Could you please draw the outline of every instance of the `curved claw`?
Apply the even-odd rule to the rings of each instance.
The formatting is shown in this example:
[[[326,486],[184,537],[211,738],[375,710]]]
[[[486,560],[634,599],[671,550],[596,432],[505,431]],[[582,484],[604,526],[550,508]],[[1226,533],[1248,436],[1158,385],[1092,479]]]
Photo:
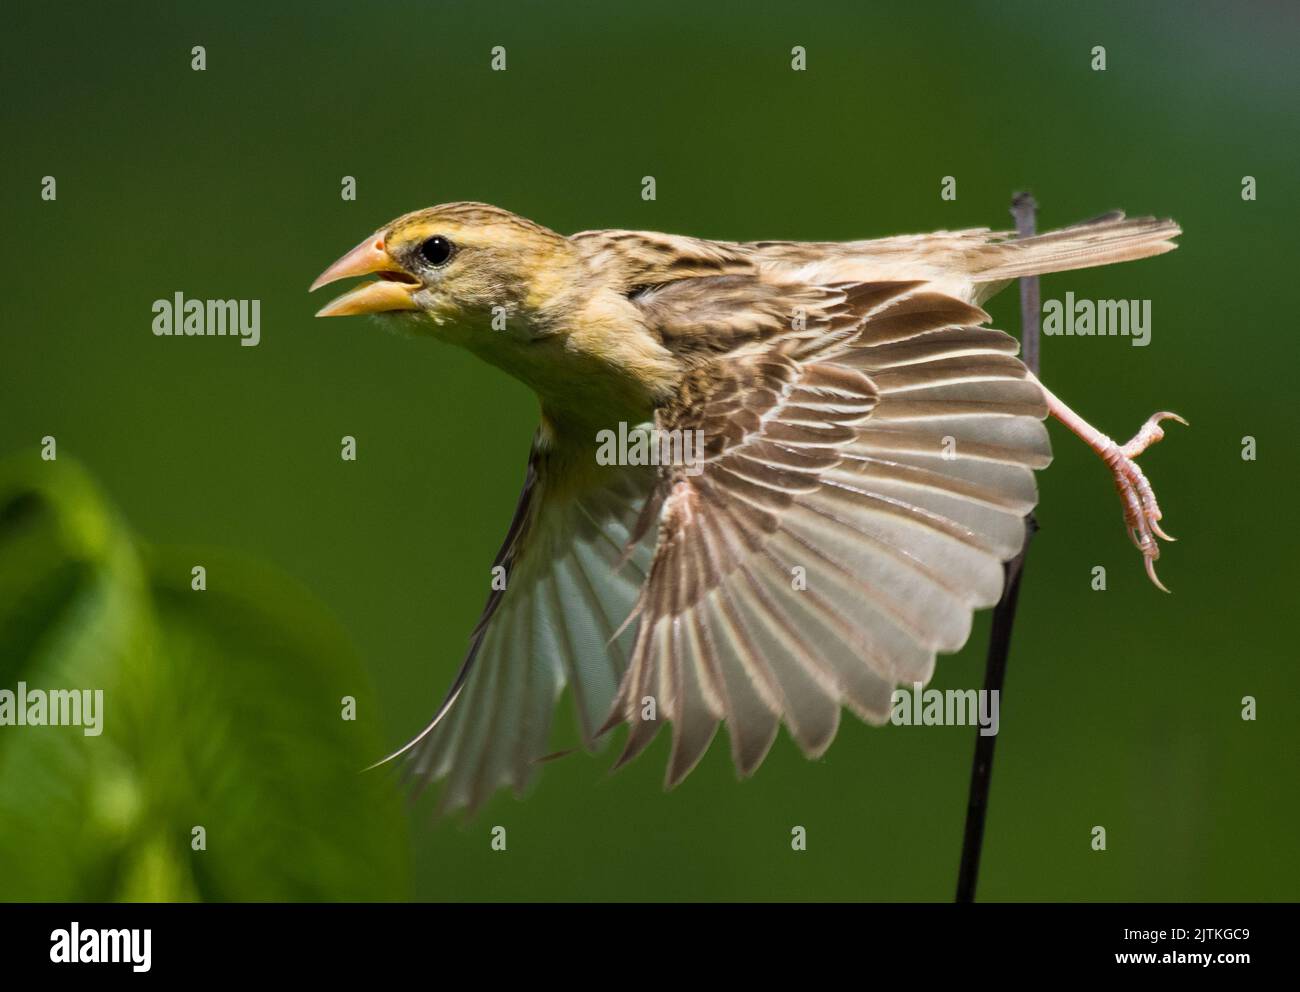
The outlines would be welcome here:
[[[1188,426],[1187,421],[1179,415],[1169,411],[1162,411],[1149,417],[1134,436],[1118,449],[1121,455],[1131,460],[1136,458],[1151,446],[1164,438],[1165,433],[1160,424],[1163,420],[1171,419]]]
[[[1146,557],[1145,562],[1146,571],[1150,580],[1157,588],[1166,593],[1170,593],[1170,591],[1159,579],[1155,571],[1154,558]]]
[[[1152,520],[1149,524],[1150,528],[1155,535],[1168,542],[1174,543],[1178,540],[1164,531],[1156,520]]]

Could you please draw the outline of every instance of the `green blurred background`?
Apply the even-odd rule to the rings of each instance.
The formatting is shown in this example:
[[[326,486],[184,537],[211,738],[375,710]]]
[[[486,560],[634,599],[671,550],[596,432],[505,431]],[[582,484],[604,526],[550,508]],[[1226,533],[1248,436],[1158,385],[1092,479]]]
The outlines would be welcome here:
[[[1296,646],[1287,626],[1297,591],[1294,274],[1297,260],[1297,7],[1288,3],[506,4],[460,3],[7,4],[3,43],[0,446],[20,487],[61,487],[76,499],[128,521],[164,641],[185,627],[189,553],[157,565],[174,546],[221,549],[245,562],[209,585],[259,604],[249,630],[291,630],[307,647],[228,645],[215,633],[236,607],[205,600],[207,649],[185,671],[208,680],[202,708],[165,680],[174,651],[88,662],[136,708],[126,802],[87,798],[96,813],[53,799],[106,780],[86,756],[48,767],[28,755],[71,731],[0,730],[0,850],[52,868],[0,883],[0,897],[945,900],[954,888],[974,733],[969,728],[867,728],[849,717],[825,759],[807,763],[783,734],[754,780],[736,782],[722,737],[682,788],[662,793],[667,740],[613,777],[610,752],[548,764],[525,802],[501,793],[473,822],[433,824],[427,800],[403,811],[388,778],[340,776],[421,728],[458,665],[518,490],[537,407],[523,387],[449,347],[388,335],[366,320],[316,321],[306,284],[333,259],[395,214],[443,201],[481,198],[563,231],[624,226],[723,238],[843,239],[1007,223],[1010,193],[1031,188],[1045,229],[1116,208],[1175,217],[1186,230],[1179,252],[1152,261],[1045,278],[1044,295],[1152,299],[1153,343],[1137,349],[1125,338],[1046,338],[1044,380],[1103,430],[1125,437],[1154,409],[1175,409],[1191,421],[1143,458],[1178,541],[1160,562],[1169,597],[1147,583],[1100,463],[1056,427],[1007,680],[980,895],[985,900],[1280,900],[1300,897]],[[22,679],[41,625],[69,620],[18,608],[37,559],[104,562],[48,521],[0,540],[1,630],[0,689]],[[153,336],[151,301],[175,294],[262,300],[262,344]],[[965,651],[939,663],[938,688],[979,686],[989,623],[983,614]],[[194,855],[188,825],[226,817],[242,825]],[[200,761],[149,761],[159,747],[222,767],[225,792],[209,790]],[[266,673],[293,657],[349,656],[320,672]],[[353,725],[336,720],[339,695],[369,690]],[[323,619],[286,607],[283,589],[303,586]],[[990,305],[1000,326],[1017,328],[1014,291]],[[57,436],[60,472],[34,458],[43,435]],[[508,71],[488,71],[492,46],[507,47]],[[356,463],[339,459],[342,435],[359,439]],[[492,826],[507,827],[508,852],[489,850]],[[792,826],[807,827],[808,851],[791,852]],[[790,70],[792,46],[806,46],[808,71]],[[191,46],[206,46],[207,71],[191,71]],[[1107,567],[1108,591],[1089,588],[1094,565]],[[1106,46],[1107,71],[1090,70],[1092,46]],[[1108,850],[1090,850],[1093,825],[1107,828]],[[1244,695],[1258,699],[1258,721],[1240,719]],[[39,198],[44,175],[58,179],[56,202]],[[1258,201],[1242,202],[1244,175],[1257,177]],[[640,199],[644,175],[657,177],[657,201]],[[938,196],[945,175],[957,177],[956,202]],[[346,175],[358,179],[356,203],[338,195]],[[1241,459],[1245,435],[1258,439],[1258,460]]]

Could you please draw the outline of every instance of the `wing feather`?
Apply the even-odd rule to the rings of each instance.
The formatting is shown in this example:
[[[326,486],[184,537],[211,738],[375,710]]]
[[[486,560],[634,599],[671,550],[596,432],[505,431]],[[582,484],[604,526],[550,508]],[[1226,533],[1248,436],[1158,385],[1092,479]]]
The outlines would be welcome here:
[[[1020,550],[1024,517],[1038,499],[1032,472],[1049,461],[1043,393],[1016,358],[1014,338],[975,325],[988,319],[983,310],[924,284],[898,282],[877,286],[827,286],[823,311],[810,317],[819,335],[796,324],[699,363],[683,387],[681,403],[661,416],[660,428],[704,431],[704,465],[664,467],[653,500],[657,548],[638,602],[639,631],[610,721],[632,724],[620,764],[646,748],[662,721],[641,718],[645,696],[658,688],[663,720],[674,724],[667,782],[675,785],[698,760],[705,727],[720,716],[726,720],[737,772],[750,775],[766,754],[782,721],[804,753],[817,757],[832,743],[844,705],[869,722],[885,721],[896,684],[930,679],[937,653],[957,651],[969,636],[973,609],[996,602],[1003,584],[1002,563]],[[776,287],[771,295],[788,303],[812,294]],[[706,682],[716,686],[716,699],[701,691]]]
[[[397,754],[409,754],[407,773],[421,787],[445,778],[437,803],[439,814],[462,808],[474,812],[500,787],[522,792],[533,778],[538,762],[548,753],[553,711],[566,686],[572,691],[579,733],[584,746],[593,750],[626,668],[635,628],[624,629],[650,564],[652,539],[632,539],[634,527],[654,480],[653,469],[585,464],[592,476],[578,482],[555,477],[556,465],[571,465],[573,460],[556,458],[535,442],[520,504],[495,564],[505,567],[505,588],[493,588],[454,686],[430,725]]]

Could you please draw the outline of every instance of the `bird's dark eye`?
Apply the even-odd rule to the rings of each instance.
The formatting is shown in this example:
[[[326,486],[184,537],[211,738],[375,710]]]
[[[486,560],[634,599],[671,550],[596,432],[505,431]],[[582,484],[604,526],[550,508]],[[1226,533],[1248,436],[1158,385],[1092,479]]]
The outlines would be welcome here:
[[[454,247],[448,239],[439,235],[428,238],[420,245],[419,253],[426,263],[435,267],[447,264],[453,253]]]

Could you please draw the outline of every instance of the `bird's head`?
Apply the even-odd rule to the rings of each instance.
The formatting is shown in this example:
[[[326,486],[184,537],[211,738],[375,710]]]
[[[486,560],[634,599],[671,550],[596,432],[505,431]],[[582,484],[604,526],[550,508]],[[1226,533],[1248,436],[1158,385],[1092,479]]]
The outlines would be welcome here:
[[[403,215],[373,234],[323,272],[311,289],[349,277],[376,276],[325,305],[317,316],[375,314],[399,318],[410,330],[462,346],[532,388],[540,398],[548,423],[581,423],[586,434],[591,423],[639,422],[652,414],[653,399],[669,389],[681,373],[675,358],[644,328],[640,311],[603,273],[596,271],[574,241],[507,211],[484,204],[461,201]]]
[[[359,285],[325,305],[316,316],[344,316],[362,314],[394,314],[414,318],[414,328],[479,349],[483,335],[530,340],[557,331],[583,266],[567,238],[510,212],[484,204],[459,201],[406,214],[385,225],[325,270],[311,286],[312,290],[344,278],[374,275],[377,279]]]

